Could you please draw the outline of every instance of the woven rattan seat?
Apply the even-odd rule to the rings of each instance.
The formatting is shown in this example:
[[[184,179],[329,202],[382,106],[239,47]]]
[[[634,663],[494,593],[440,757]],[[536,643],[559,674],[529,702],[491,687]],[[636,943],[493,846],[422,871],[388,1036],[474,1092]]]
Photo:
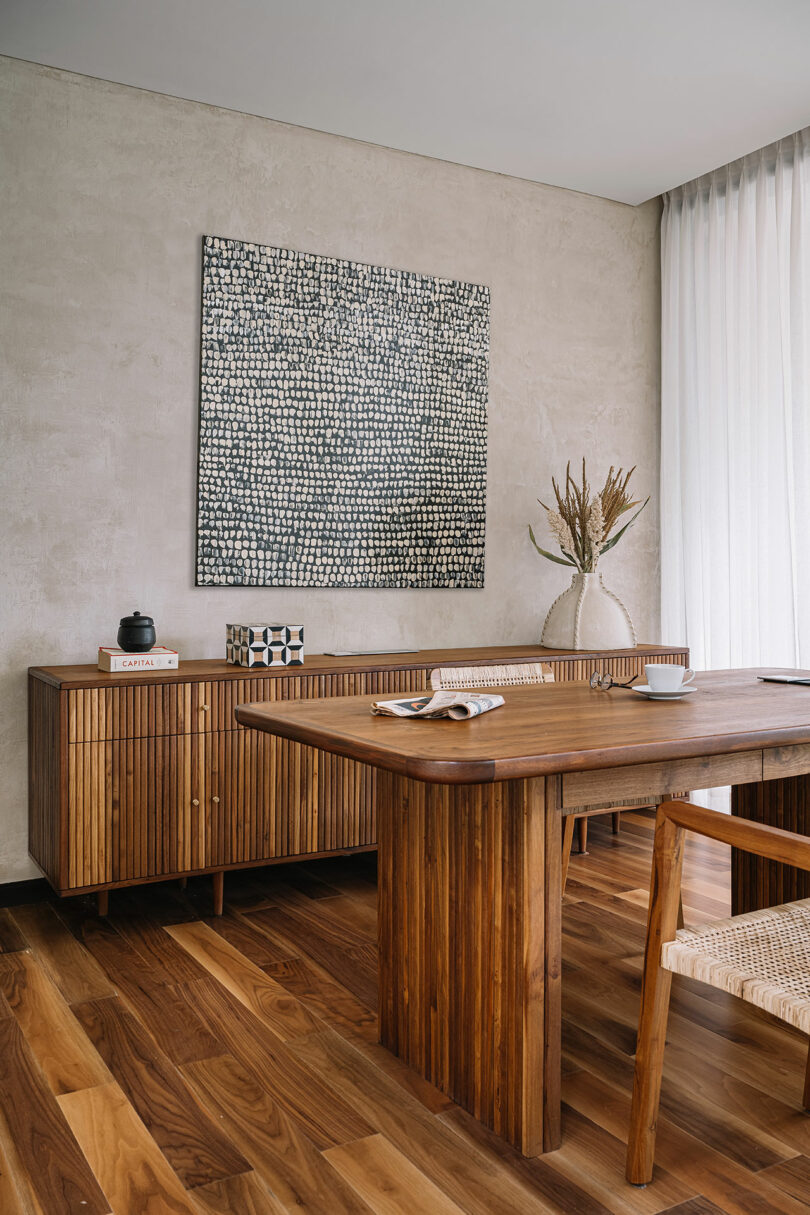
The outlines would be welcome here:
[[[528,685],[555,681],[551,664],[537,663],[490,666],[443,668],[435,669],[431,674],[431,686],[433,690],[446,689],[471,689],[483,687]]]
[[[810,898],[772,908],[743,914],[694,929],[680,929],[674,941],[662,945],[661,964],[667,970],[695,979],[739,997],[782,1019],[805,1033],[810,1034]]]
[[[627,1179],[634,1185],[646,1185],[652,1180],[655,1142],[672,974],[676,973],[732,994],[810,1035],[810,898],[754,911],[693,928],[677,928],[685,833],[694,832],[773,862],[810,872],[810,839],[800,834],[685,802],[666,801],[657,810],[650,899],[626,1170]],[[810,1112],[810,1055],[808,1051],[802,1105]]]

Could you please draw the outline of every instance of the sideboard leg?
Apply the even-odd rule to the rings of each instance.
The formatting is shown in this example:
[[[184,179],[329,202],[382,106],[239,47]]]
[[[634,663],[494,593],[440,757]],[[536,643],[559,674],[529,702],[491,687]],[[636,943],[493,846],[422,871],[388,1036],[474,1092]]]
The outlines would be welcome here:
[[[187,877],[180,877],[178,880],[179,888],[184,891],[187,887],[187,881],[188,881]]]
[[[583,815],[576,818],[578,835],[579,855],[587,855],[588,821],[587,815]]]
[[[224,871],[218,871],[212,874],[213,890],[214,912],[214,916],[221,916],[223,912],[224,892]]]
[[[97,901],[98,915],[105,918],[108,914],[109,906],[109,890],[102,890],[97,893]]]

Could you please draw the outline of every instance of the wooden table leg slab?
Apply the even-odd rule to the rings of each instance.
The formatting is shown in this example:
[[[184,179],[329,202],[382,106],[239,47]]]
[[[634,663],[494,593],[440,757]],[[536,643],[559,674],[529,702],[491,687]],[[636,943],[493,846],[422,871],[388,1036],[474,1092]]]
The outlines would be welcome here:
[[[733,915],[810,897],[810,873],[732,848],[732,911]],[[796,775],[778,779],[771,779],[732,787],[731,814],[772,825],[790,831],[810,835],[810,775]],[[766,752],[766,756],[779,755],[778,751]],[[775,768],[775,761],[771,760],[770,767]]]
[[[559,1141],[559,1013],[561,860],[559,780],[539,778],[475,785],[426,784],[381,770],[378,774],[379,851],[380,1032],[382,1043],[480,1120],[528,1156],[557,1146]]]

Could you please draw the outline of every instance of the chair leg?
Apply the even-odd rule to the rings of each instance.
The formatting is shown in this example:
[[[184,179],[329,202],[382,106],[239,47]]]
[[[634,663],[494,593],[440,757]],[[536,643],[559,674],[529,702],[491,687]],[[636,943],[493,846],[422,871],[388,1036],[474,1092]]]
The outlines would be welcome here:
[[[671,986],[671,973],[660,966],[661,945],[675,936],[683,853],[683,832],[667,819],[659,819],[656,828],[654,859],[636,1057],[627,1154],[626,1178],[633,1185],[646,1185],[652,1180],[656,1129]]]
[[[577,818],[578,844],[578,850],[581,855],[587,854],[588,818],[584,815]]]
[[[621,819],[621,811],[616,811],[612,813],[612,834],[619,834]]]
[[[570,859],[573,843],[575,820],[574,815],[569,815],[565,817],[563,825],[562,848],[562,893],[565,894]]]
[[[803,1099],[803,1109],[810,1111],[810,1049],[809,1047],[805,1076]]]

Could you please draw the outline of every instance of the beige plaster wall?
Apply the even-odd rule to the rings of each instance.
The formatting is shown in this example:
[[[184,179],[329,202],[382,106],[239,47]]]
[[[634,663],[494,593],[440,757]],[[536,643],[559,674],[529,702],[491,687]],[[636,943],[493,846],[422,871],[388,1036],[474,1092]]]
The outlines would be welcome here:
[[[97,645],[114,643],[118,618],[136,608],[155,616],[161,641],[189,656],[221,656],[227,619],[290,619],[305,622],[307,649],[525,642],[538,639],[546,607],[567,582],[566,572],[533,554],[525,524],[540,517],[534,498],[548,495],[550,475],[585,453],[595,474],[613,463],[638,464],[637,489],[657,497],[659,372],[658,205],[627,206],[2,58],[0,65],[0,177],[2,329],[7,358],[2,365],[2,664],[0,692],[0,880],[18,880],[37,873],[26,854],[26,666],[93,660]],[[194,553],[200,238],[206,232],[489,284],[492,298],[486,589],[478,592],[225,589],[194,588]],[[657,511],[651,505],[634,531],[604,560],[605,581],[626,600],[642,640],[658,641]]]

